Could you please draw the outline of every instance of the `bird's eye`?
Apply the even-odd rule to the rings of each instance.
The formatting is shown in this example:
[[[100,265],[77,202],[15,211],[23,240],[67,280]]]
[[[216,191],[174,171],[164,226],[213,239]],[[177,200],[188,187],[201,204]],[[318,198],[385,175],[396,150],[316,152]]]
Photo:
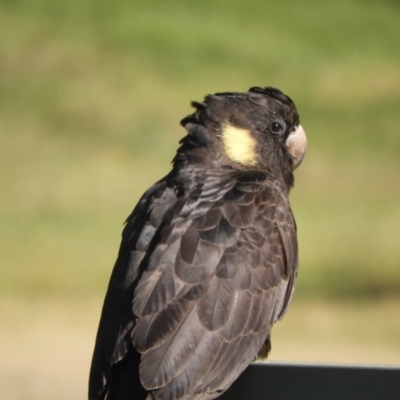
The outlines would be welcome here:
[[[286,130],[286,126],[285,122],[279,119],[280,120],[275,120],[270,123],[269,128],[270,132],[277,135],[280,134],[284,133]]]

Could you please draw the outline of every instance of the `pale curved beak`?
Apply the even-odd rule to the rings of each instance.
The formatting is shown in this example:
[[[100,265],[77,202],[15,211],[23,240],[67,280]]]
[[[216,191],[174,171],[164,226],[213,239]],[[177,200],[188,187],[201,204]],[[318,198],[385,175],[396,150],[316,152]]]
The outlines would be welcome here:
[[[306,151],[307,145],[307,140],[305,132],[300,124],[294,131],[290,133],[286,141],[286,144],[291,155],[293,159],[294,169],[298,167],[302,161],[304,157]]]

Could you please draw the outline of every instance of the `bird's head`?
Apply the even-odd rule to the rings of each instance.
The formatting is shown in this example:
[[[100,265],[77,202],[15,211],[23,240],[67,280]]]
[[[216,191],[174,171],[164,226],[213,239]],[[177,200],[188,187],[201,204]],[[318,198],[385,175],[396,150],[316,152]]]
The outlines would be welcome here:
[[[203,103],[191,102],[196,109],[195,113],[183,119],[180,123],[188,130],[188,136],[183,139],[180,153],[195,162],[202,162],[213,168],[224,165],[243,170],[256,169],[266,170],[276,175],[282,175],[291,187],[292,172],[301,162],[305,154],[307,143],[306,135],[301,125],[296,108],[292,100],[277,89],[271,87],[263,88],[255,87],[244,93],[219,93],[207,96]]]

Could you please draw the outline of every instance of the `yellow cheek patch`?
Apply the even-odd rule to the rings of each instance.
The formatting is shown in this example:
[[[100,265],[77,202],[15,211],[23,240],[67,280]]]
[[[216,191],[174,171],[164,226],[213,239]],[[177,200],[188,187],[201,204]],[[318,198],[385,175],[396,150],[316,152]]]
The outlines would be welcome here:
[[[239,128],[229,124],[223,125],[222,134],[222,140],[226,154],[232,161],[240,163],[246,166],[251,166],[256,164],[255,151],[256,144],[256,140],[252,137],[250,131],[245,129]]]

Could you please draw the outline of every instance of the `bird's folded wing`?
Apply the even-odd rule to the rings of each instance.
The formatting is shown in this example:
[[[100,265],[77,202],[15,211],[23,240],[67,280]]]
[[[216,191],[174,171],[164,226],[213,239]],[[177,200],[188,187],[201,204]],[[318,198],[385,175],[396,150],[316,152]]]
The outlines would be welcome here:
[[[105,387],[110,365],[122,359],[133,342],[135,349],[141,353],[140,378],[146,390],[156,390],[157,396],[175,399],[188,392],[212,392],[228,386],[254,358],[268,336],[270,328],[286,307],[289,300],[297,267],[297,250],[295,226],[287,199],[265,174],[257,179],[248,174],[222,177],[210,174],[201,183],[182,193],[162,182],[145,197],[127,222],[119,257],[114,270],[104,308],[102,322],[108,326],[107,337],[98,337],[98,352],[106,348],[107,360],[97,361],[105,376],[104,383],[97,382],[97,387]]]

